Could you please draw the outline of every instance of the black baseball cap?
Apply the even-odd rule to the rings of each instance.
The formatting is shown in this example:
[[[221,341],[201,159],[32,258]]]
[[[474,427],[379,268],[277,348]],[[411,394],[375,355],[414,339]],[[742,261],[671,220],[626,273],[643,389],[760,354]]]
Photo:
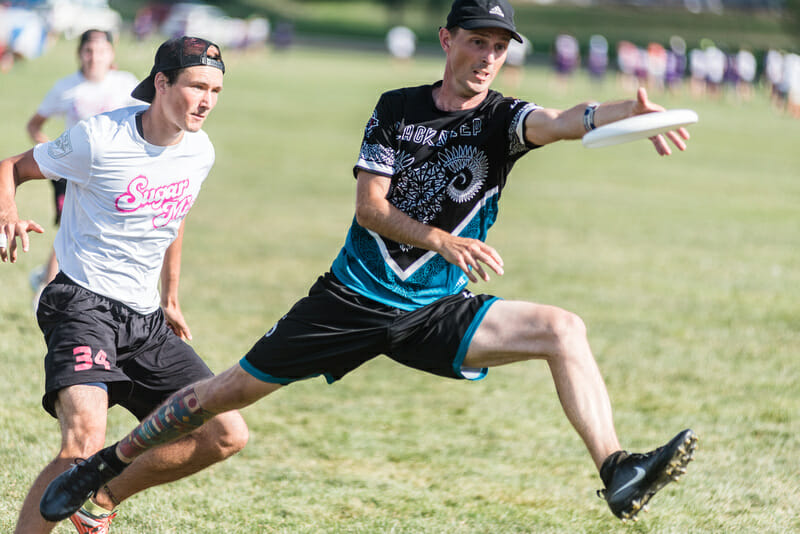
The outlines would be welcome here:
[[[185,36],[171,39],[161,44],[156,53],[154,64],[148,77],[138,84],[131,94],[135,98],[147,102],[152,102],[155,95],[154,79],[157,73],[171,71],[193,66],[211,66],[219,69],[224,73],[226,69],[222,60],[220,48],[215,44],[202,38]]]
[[[447,18],[446,28],[449,29],[456,26],[471,30],[483,28],[500,28],[508,30],[516,41],[523,42],[522,38],[516,31],[513,18],[514,11],[508,0],[455,0],[452,5],[451,10]]]

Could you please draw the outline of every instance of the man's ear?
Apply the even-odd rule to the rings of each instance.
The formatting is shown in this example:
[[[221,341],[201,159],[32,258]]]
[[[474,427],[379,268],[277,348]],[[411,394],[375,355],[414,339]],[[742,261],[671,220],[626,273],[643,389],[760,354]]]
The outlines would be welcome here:
[[[439,36],[440,44],[442,48],[445,52],[448,52],[450,48],[452,39],[452,35],[450,31],[443,27],[440,27],[439,32]]]
[[[154,81],[154,86],[157,93],[164,93],[168,84],[168,80],[165,74],[161,72],[157,72],[155,76]]]

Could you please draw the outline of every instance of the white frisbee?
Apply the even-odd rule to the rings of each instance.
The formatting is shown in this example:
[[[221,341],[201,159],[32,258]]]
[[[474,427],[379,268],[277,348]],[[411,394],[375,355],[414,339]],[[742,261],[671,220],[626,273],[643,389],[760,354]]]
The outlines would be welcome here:
[[[662,112],[653,112],[635,116],[601,126],[585,134],[582,139],[583,145],[588,148],[600,148],[646,138],[698,122],[698,116],[695,111],[687,109],[676,109]]]

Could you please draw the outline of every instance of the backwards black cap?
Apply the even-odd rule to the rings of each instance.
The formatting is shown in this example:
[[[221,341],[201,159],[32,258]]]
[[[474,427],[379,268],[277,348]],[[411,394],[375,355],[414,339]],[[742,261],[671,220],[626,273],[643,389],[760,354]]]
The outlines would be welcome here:
[[[514,11],[508,0],[455,0],[452,5],[451,10],[447,18],[446,28],[459,27],[471,30],[483,28],[500,28],[508,30],[516,41],[523,42],[522,37],[517,33],[513,19]]]
[[[130,94],[135,98],[147,102],[152,102],[155,95],[154,79],[158,72],[166,72],[193,66],[211,66],[219,69],[224,73],[225,69],[220,50],[216,44],[201,38],[183,36],[183,37],[171,39],[161,44],[156,53],[154,64],[149,76],[140,83]]]

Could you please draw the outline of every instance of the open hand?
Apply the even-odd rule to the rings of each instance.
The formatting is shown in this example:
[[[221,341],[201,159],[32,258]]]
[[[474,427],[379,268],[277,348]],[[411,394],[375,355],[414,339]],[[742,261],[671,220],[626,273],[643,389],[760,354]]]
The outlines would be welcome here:
[[[164,315],[168,327],[179,337],[184,341],[191,340],[192,338],[191,332],[179,306],[163,306]]]
[[[499,275],[503,275],[503,261],[498,252],[493,248],[480,240],[451,236],[438,251],[447,261],[461,269],[468,277],[471,282],[477,282],[479,278],[484,281],[490,281],[489,275],[483,267],[484,264]]]
[[[17,237],[20,240],[23,252],[28,252],[30,244],[29,239],[28,232],[44,233],[44,229],[37,223],[32,220],[24,220],[8,221],[4,222],[0,219],[0,259],[4,262],[10,261],[11,263],[15,263],[17,259]]]
[[[669,155],[672,153],[669,145],[664,137],[665,136],[681,151],[686,151],[686,144],[684,141],[690,138],[688,131],[682,127],[676,130],[672,130],[664,134],[659,134],[649,138],[659,155]],[[637,115],[654,112],[660,112],[665,111],[664,107],[649,101],[645,87],[641,87],[638,89],[636,102],[633,109],[633,115]]]

